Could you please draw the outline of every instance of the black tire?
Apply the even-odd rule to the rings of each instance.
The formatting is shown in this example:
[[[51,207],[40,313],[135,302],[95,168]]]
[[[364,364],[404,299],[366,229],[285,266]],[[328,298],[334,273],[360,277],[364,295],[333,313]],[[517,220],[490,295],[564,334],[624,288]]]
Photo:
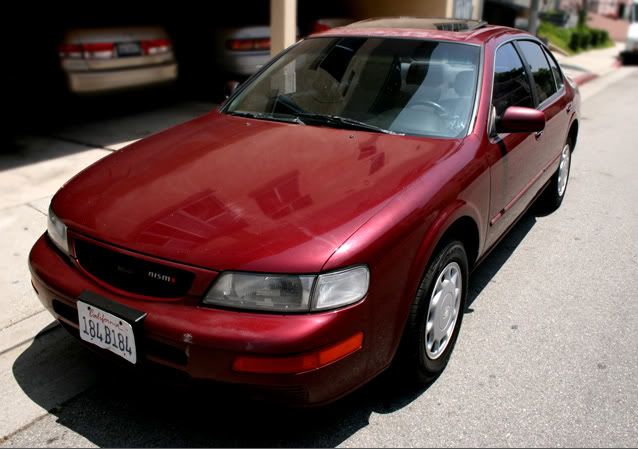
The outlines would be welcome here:
[[[570,138],[565,144],[569,146],[570,158],[570,162],[567,173],[567,183],[561,195],[558,189],[560,166],[553,175],[548,185],[538,199],[536,204],[538,212],[545,214],[551,213],[557,210],[561,205],[565,196],[569,182],[569,178],[571,170],[571,158],[573,151],[573,145]]]
[[[397,364],[402,372],[407,372],[413,380],[422,385],[430,382],[438,376],[445,368],[455,345],[462,322],[468,289],[469,273],[467,255],[464,247],[461,242],[454,240],[439,246],[439,250],[433,256],[423,278],[411,307],[397,358]],[[462,279],[460,304],[454,329],[443,352],[434,359],[429,356],[426,350],[426,328],[428,311],[433,289],[440,274],[451,262],[456,262],[460,268]]]
[[[621,61],[623,65],[632,65],[636,64],[638,58],[637,58],[635,53],[626,52],[622,52],[621,55]]]

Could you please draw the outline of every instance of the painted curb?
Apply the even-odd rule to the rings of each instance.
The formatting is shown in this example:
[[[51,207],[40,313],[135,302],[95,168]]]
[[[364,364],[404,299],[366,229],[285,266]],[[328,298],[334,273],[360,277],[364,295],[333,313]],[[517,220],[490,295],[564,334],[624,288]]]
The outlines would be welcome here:
[[[577,84],[575,85],[581,86],[586,83],[600,77],[602,75],[591,72],[588,72],[573,78],[573,81]],[[611,66],[611,69],[603,75],[604,75],[610,72],[623,66],[621,59],[616,58]]]
[[[574,81],[576,85],[581,86],[599,77],[600,76],[594,73],[585,73],[574,78]]]

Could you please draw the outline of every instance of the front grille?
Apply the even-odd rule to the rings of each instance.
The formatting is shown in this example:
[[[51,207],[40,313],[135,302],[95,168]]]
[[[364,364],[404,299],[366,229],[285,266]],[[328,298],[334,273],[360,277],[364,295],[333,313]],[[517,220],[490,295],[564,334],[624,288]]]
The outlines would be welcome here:
[[[80,265],[92,275],[108,284],[125,291],[146,296],[161,297],[177,297],[185,295],[191,287],[194,277],[193,273],[130,256],[78,239],[75,243],[76,256]]]

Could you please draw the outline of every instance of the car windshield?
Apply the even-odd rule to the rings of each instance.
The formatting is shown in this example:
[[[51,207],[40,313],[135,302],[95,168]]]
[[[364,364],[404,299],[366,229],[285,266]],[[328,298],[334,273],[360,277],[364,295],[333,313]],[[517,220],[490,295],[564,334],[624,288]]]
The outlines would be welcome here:
[[[230,101],[222,112],[268,120],[290,121],[302,124],[434,137],[457,138],[465,135],[472,113],[479,69],[480,49],[475,45],[427,40],[367,37],[320,37],[305,40],[296,45],[261,72]]]

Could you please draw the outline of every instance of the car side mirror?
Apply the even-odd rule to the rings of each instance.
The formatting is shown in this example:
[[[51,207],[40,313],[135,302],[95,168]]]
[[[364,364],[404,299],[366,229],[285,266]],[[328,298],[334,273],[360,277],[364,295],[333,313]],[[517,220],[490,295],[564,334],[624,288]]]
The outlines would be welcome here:
[[[545,129],[545,115],[543,111],[524,107],[510,106],[505,111],[501,117],[497,119],[495,129],[497,133],[512,133],[539,132]]]

